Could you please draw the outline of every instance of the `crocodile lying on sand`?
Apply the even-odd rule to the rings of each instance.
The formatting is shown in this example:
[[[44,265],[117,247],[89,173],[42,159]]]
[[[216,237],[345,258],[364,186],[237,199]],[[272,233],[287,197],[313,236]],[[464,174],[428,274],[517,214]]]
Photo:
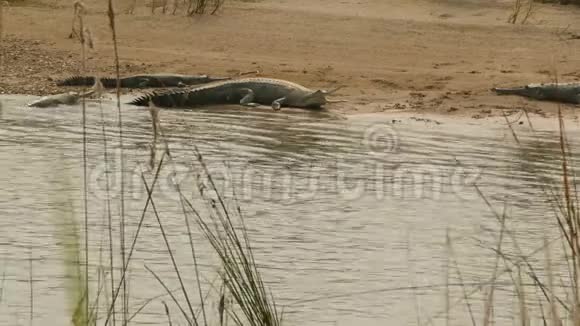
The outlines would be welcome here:
[[[81,98],[91,95],[96,92],[94,89],[83,93],[73,92],[62,93],[58,94],[45,96],[37,100],[32,102],[27,105],[29,107],[39,107],[44,108],[57,106],[61,104],[66,105],[74,105],[78,103]]]
[[[580,83],[547,83],[545,84],[530,84],[522,87],[508,88],[493,88],[492,91],[495,91],[499,95],[517,95],[531,98],[543,101],[552,101],[576,104],[580,104]]]
[[[342,102],[329,100],[325,97],[339,89],[338,88],[331,91],[319,90],[313,90],[289,81],[267,78],[243,78],[214,82],[200,86],[183,89],[177,89],[146,94],[133,100],[127,104],[142,106],[148,106],[150,101],[155,105],[161,107],[194,107],[207,105],[228,104],[238,104],[246,106],[270,105],[274,110],[278,110],[282,107],[313,108],[320,109],[325,103]]]
[[[231,77],[210,77],[206,75],[191,75],[169,74],[146,74],[142,75],[137,75],[120,78],[120,88],[145,88],[168,87],[182,87],[203,84],[216,81],[228,80]],[[57,86],[92,86],[95,82],[95,77],[91,76],[75,76],[57,82]],[[101,83],[106,88],[117,88],[117,78],[104,78],[100,78]]]

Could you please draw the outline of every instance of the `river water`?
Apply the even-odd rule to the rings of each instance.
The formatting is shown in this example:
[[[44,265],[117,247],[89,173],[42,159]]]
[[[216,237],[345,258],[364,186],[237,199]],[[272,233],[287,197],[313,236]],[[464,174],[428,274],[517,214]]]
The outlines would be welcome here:
[[[473,185],[477,185],[494,210],[507,213],[503,252],[530,254],[539,274],[543,272],[543,241],[557,239],[559,233],[543,185],[557,180],[561,162],[556,131],[531,131],[527,125],[514,124],[519,146],[506,124],[464,119],[422,120],[404,112],[342,118],[335,115],[289,110],[277,112],[232,107],[197,110],[159,110],[161,125],[172,155],[172,162],[161,170],[154,200],[188,289],[195,294],[195,275],[182,210],[173,182],[179,182],[186,194],[193,194],[196,175],[194,145],[199,149],[214,177],[226,189],[234,189],[244,216],[260,268],[289,325],[367,325],[470,324],[469,307],[480,324],[485,290],[477,287],[492,279],[501,224]],[[65,263],[70,257],[70,238],[83,223],[83,140],[81,107],[26,108],[34,96],[1,96],[0,119],[0,325],[29,325],[32,314],[34,324],[67,325],[71,317],[68,289],[72,279]],[[115,246],[119,246],[120,147],[116,104],[112,101],[87,104],[87,195],[90,236],[91,280],[96,281],[96,265],[107,265],[107,197],[105,171],[109,171]],[[149,299],[156,297],[131,320],[136,325],[167,323],[162,301],[166,302],[176,322],[181,316],[161,285],[143,266],[147,265],[172,289],[179,285],[155,218],[149,208],[132,260],[129,281],[131,314]],[[124,190],[127,239],[132,238],[147,198],[141,174],[151,183],[151,156],[152,128],[150,110],[122,105],[125,181]],[[499,274],[494,317],[504,325],[518,314],[510,273]],[[211,250],[197,230],[193,231],[205,287],[215,279],[217,265]],[[557,260],[560,241],[552,254]],[[155,160],[160,160],[163,150],[157,150]],[[509,265],[500,261],[500,271]],[[447,300],[452,310],[445,314]],[[571,140],[578,133],[570,131]]]

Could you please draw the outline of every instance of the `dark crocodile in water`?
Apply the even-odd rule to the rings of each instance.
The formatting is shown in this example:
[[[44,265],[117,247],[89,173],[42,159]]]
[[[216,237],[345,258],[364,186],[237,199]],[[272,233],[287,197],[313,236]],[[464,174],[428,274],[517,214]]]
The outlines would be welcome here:
[[[522,87],[504,88],[495,88],[491,89],[499,95],[516,95],[531,98],[542,101],[552,101],[565,103],[580,104],[580,83],[547,83],[545,84],[530,84]]]
[[[247,106],[269,105],[277,111],[282,107],[313,108],[322,108],[324,104],[338,101],[327,100],[326,96],[337,90],[328,91],[322,90],[313,90],[289,81],[267,78],[242,78],[216,82],[196,87],[153,92],[134,99],[129,104],[140,106],[148,106],[150,102],[159,107],[195,107],[207,105],[230,104],[239,104]]]
[[[169,74],[145,74],[141,75],[137,75],[120,78],[120,88],[147,88],[170,87],[181,87],[204,84],[216,81],[228,80],[231,77],[210,77],[206,75],[191,75]],[[57,86],[92,86],[95,82],[95,76],[75,76],[57,82]],[[105,88],[117,88],[117,79],[105,77],[99,79]]]

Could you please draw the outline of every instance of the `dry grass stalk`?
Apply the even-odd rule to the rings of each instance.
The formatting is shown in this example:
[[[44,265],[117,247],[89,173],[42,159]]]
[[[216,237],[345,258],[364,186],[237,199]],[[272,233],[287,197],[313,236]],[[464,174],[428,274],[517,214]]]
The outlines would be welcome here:
[[[446,233],[446,250],[449,254],[453,261],[456,273],[459,280],[460,285],[463,294],[463,298],[470,316],[471,322],[473,326],[477,325],[469,299],[469,297],[461,271],[457,262],[452,243],[449,233]]]
[[[413,297],[414,302],[417,325],[422,325],[421,318],[419,300],[417,292],[417,287],[414,276],[414,271],[411,259],[411,243],[410,234],[411,233],[407,232],[406,247],[406,251],[407,269],[408,280],[412,289]]]
[[[558,309],[555,299],[554,290],[553,274],[552,267],[550,250],[549,245],[544,238],[545,256],[545,262],[547,274],[548,282],[548,287],[550,291],[550,307],[551,326],[561,326],[562,324],[559,316]]]
[[[152,202],[152,195],[158,180],[159,176],[167,151],[164,151],[160,159],[155,172],[153,182],[152,180],[151,188],[147,190],[147,199],[144,207],[141,214],[132,242],[121,270],[122,272],[120,276],[121,278],[115,289],[115,290],[112,296],[112,300],[107,311],[106,319],[104,325],[108,325],[111,319],[117,299],[118,299],[122,288],[125,283],[127,276],[128,267],[130,262],[138,239],[140,234],[147,211]]]
[[[29,317],[31,326],[33,325],[34,317],[34,296],[33,275],[33,265],[32,252],[32,248],[30,248],[29,257],[29,273],[30,293],[30,304],[29,302],[30,308],[30,315]]]
[[[205,13],[205,12],[207,5],[208,0],[197,0],[197,5],[195,11],[196,14],[201,14]]]
[[[517,282],[515,287],[517,296],[518,297],[519,311],[521,326],[531,326],[531,321],[529,315],[526,298],[525,291],[523,284],[521,268],[517,267]]]
[[[6,266],[7,265],[3,264],[3,268],[2,277],[0,283],[0,303],[1,305],[4,299],[4,293],[6,277]]]
[[[95,75],[95,83],[94,87],[95,93],[98,99],[99,110],[100,112],[102,137],[103,143],[103,159],[105,166],[105,182],[106,198],[105,205],[106,203],[107,226],[109,245],[109,267],[111,298],[114,294],[115,277],[114,273],[115,269],[114,258],[114,249],[113,228],[111,204],[109,169],[109,158],[106,126],[103,108],[101,98],[104,92],[104,88],[100,80],[99,76]],[[113,316],[113,326],[116,326],[116,320]],[[115,316],[115,310],[113,306],[112,314]],[[105,306],[109,306],[107,302]]]
[[[155,200],[151,199],[151,205],[155,216],[158,223],[161,234],[169,256],[171,260],[173,268],[180,284],[180,288],[186,301],[188,310],[191,314],[191,319],[186,312],[182,309],[184,316],[190,325],[194,325],[199,326],[198,321],[191,302],[190,297],[187,291],[180,272],[172,250],[164,227],[154,201]],[[142,172],[141,177],[142,181],[148,193],[153,193],[147,182],[143,173]],[[166,290],[168,288],[157,278]],[[154,275],[155,275],[152,270],[148,270]],[[178,304],[177,300],[175,304]]]
[[[446,228],[446,244],[445,267],[445,314],[446,326],[449,326],[450,318],[449,311],[450,313],[450,291],[449,280],[450,258],[449,260],[450,254],[451,254],[449,250],[450,246],[448,242],[450,238],[449,233],[449,228]]]
[[[168,325],[170,326],[174,325],[172,324],[171,315],[169,309],[165,301],[162,301],[162,303],[164,307],[165,313],[168,320]]]
[[[156,154],[157,148],[157,144],[159,133],[159,108],[154,105],[152,101],[150,101],[149,106],[149,110],[151,118],[152,126],[152,140],[150,144],[150,168],[153,170],[155,166]]]
[[[214,3],[215,1],[213,12],[212,10],[211,15],[213,15],[217,13],[222,7],[225,0],[215,0]]]
[[[77,24],[82,25],[80,21],[80,17],[84,16],[84,15],[86,11],[86,7],[82,1],[77,0],[73,4],[73,17],[71,27],[71,32],[68,37],[72,39],[73,38],[75,37],[80,38],[81,31],[84,29],[81,27],[78,28],[78,32],[76,26]]]
[[[492,277],[490,281],[490,289],[486,300],[484,306],[484,318],[483,325],[488,326],[493,324],[492,320],[492,316],[494,297],[495,287],[498,276],[498,270],[500,258],[500,254],[497,254],[493,271]],[[501,218],[501,222],[500,233],[498,242],[497,247],[495,251],[498,253],[502,252],[502,247],[504,235],[505,227],[505,222],[506,216],[504,212]]]
[[[3,41],[4,25],[5,24],[4,19],[5,19],[4,12],[4,8],[9,6],[9,2],[0,0],[0,72],[3,72],[5,63],[5,46],[2,45]]]
[[[578,192],[576,186],[576,180],[574,166],[571,162],[572,158],[565,130],[565,125],[561,105],[558,105],[559,141],[561,155],[562,189],[562,195],[553,195],[551,199],[556,205],[555,212],[560,232],[565,240],[566,247],[563,250],[565,255],[572,262],[569,266],[570,282],[569,287],[572,292],[572,298],[570,304],[573,307],[569,311],[574,325],[579,325],[578,307],[580,306],[579,282],[580,272],[580,257],[578,256],[580,251],[580,215],[578,211]],[[554,83],[558,83],[558,74],[555,68],[553,68]]]

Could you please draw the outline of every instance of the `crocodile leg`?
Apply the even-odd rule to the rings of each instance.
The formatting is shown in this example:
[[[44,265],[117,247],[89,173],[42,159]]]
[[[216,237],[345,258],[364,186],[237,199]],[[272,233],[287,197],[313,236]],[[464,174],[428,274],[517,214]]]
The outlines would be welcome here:
[[[272,107],[275,111],[279,111],[280,110],[283,103],[286,99],[286,97],[283,97],[278,99],[274,101],[273,101],[271,105]]]
[[[249,89],[250,88],[246,88],[239,90],[242,92],[247,94],[240,100],[240,104],[244,106],[253,107],[255,107],[259,105],[260,104],[256,103],[253,102],[254,98],[254,94],[253,90]]]

